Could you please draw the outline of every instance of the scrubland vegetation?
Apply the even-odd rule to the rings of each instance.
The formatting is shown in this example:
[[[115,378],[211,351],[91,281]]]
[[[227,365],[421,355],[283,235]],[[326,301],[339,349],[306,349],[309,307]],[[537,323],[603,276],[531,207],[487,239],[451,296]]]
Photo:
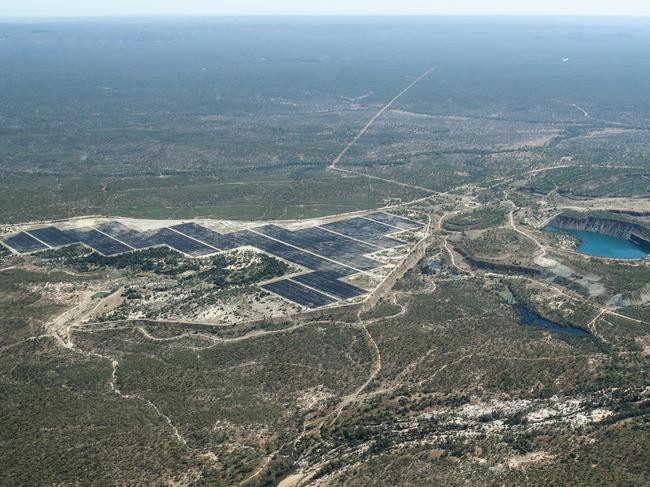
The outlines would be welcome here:
[[[325,21],[299,25],[285,18],[268,21],[123,22],[0,24],[3,88],[0,92],[0,231],[12,232],[16,223],[95,214],[155,219],[291,220],[398,204],[393,212],[431,223],[430,235],[409,237],[423,249],[393,286],[384,285],[377,304],[309,314],[257,287],[259,282],[294,273],[296,268],[260,252],[240,251],[194,259],[162,247],[105,258],[80,245],[16,257],[0,244],[0,485],[274,485],[291,474],[304,475],[303,485],[333,486],[528,485],[644,485],[648,477],[649,259],[624,262],[576,255],[576,241],[542,231],[543,222],[564,211],[630,209],[627,219],[647,225],[650,84],[646,83],[650,40],[644,25],[544,23],[477,25],[474,21],[451,19]],[[381,115],[331,169],[332,161],[382,107],[421,73],[433,70]],[[523,306],[557,325],[582,330],[578,336],[524,324],[516,306]],[[421,256],[440,262],[440,269],[423,275]],[[369,283],[391,282],[383,275],[365,277]]]

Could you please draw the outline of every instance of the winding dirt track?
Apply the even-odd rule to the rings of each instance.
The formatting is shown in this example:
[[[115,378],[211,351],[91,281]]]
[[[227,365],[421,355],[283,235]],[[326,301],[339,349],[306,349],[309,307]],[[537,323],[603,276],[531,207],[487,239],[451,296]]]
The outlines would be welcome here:
[[[545,257],[547,251],[544,245],[538,240],[534,237],[525,232],[517,227],[514,220],[514,212],[519,208],[510,200],[506,200],[513,206],[508,216],[509,220],[509,225],[512,230],[520,234],[526,238],[531,241],[537,246],[539,250],[539,254],[537,257],[541,258]]]

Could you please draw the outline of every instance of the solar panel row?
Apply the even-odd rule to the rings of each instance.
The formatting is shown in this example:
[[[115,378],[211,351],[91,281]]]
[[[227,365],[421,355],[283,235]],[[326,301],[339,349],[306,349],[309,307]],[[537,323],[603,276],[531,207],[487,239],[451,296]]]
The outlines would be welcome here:
[[[317,256],[295,248],[278,241],[248,230],[227,234],[241,245],[249,245],[294,263],[313,270],[325,270],[334,272],[341,276],[354,274],[357,270],[340,265]]]
[[[191,256],[201,256],[246,245],[251,246],[314,271],[309,273],[263,285],[263,288],[303,306],[314,308],[333,303],[337,299],[348,299],[366,294],[364,290],[339,280],[342,277],[379,267],[381,263],[365,256],[382,248],[394,247],[405,243],[385,235],[404,229],[419,228],[419,223],[382,212],[377,212],[365,218],[358,217],[315,227],[290,231],[276,225],[267,225],[251,230],[222,234],[193,223],[186,223],[143,233],[118,222],[99,223],[96,228],[86,227],[63,231],[53,226],[40,228],[4,237],[2,242],[21,253],[26,253],[81,242],[108,257],[136,249],[165,245]]]
[[[171,228],[186,235],[201,241],[211,246],[221,250],[236,248],[237,244],[230,236],[224,235],[206,228],[194,223],[184,223],[169,228]]]
[[[195,240],[168,228],[163,228],[157,232],[157,237],[165,244],[188,255],[195,256],[200,256],[215,253],[217,249]]]
[[[373,244],[383,249],[389,249],[404,245],[407,243],[403,241],[393,238],[386,236],[375,237],[364,240],[369,243]]]
[[[262,285],[262,288],[308,308],[316,308],[334,303],[336,300],[332,298],[302,285],[289,279],[286,279]]]
[[[320,228],[308,228],[292,232],[275,225],[267,225],[254,229],[257,231],[291,245],[299,247],[360,270],[370,270],[382,266],[380,262],[367,258],[363,254],[370,253],[378,250],[377,248],[324,230]]]
[[[110,236],[121,241],[134,248],[141,249],[164,244],[157,231],[140,232],[118,222],[107,222],[96,226],[97,229]]]
[[[405,230],[412,230],[423,227],[421,223],[402,217],[388,213],[384,212],[376,212],[365,216],[367,218],[373,220],[377,222],[388,224],[395,227]]]
[[[310,287],[323,292],[340,299],[348,299],[366,294],[364,290],[339,280],[337,276],[327,272],[315,272],[296,276],[291,279]]]
[[[67,230],[63,232],[75,243],[82,243],[106,256],[110,256],[125,252],[132,250],[131,248],[106,235],[103,234],[95,229],[88,227],[84,227],[80,228]]]
[[[135,248],[140,249],[153,246],[166,245],[174,249],[192,256],[198,256],[207,255],[215,252],[219,249],[197,240],[173,230],[177,227],[165,228],[158,230],[146,232],[140,232],[130,228],[118,222],[109,222],[96,226],[99,230]]]
[[[27,253],[46,249],[49,247],[25,232],[20,232],[3,238],[4,243],[19,253]]]
[[[75,242],[69,235],[55,227],[50,226],[31,230],[29,232],[32,236],[52,247],[67,245],[71,244]]]
[[[106,256],[110,256],[130,251],[132,248],[108,236],[93,228],[87,227],[83,227],[83,228],[68,230],[64,232],[73,242],[81,242],[94,249]]]
[[[322,228],[336,232],[346,236],[362,240],[366,240],[384,236],[397,231],[395,228],[384,224],[360,217],[355,217],[350,219],[334,222],[322,225]]]
[[[40,228],[4,237],[3,241],[10,247],[20,253],[27,253],[77,243],[83,243],[104,255],[111,256],[132,250],[162,245],[167,245],[181,252],[194,256],[209,255],[219,249],[168,228],[164,228],[156,231],[142,232],[132,229],[118,222],[99,223],[96,228],[88,227],[67,230],[63,231],[53,226]],[[228,248],[232,248],[237,245],[231,243]]]

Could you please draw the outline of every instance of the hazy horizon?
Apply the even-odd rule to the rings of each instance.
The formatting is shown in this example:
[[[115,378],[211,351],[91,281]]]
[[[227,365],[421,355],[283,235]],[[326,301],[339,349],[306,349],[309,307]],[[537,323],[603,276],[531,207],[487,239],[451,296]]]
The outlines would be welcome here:
[[[117,17],[217,16],[224,17],[259,16],[532,16],[629,17],[650,15],[650,4],[643,0],[576,0],[569,2],[558,0],[534,0],[523,4],[514,0],[495,0],[488,5],[478,0],[460,0],[452,5],[440,1],[406,0],[397,4],[384,0],[359,0],[351,2],[316,0],[308,4],[292,0],[282,0],[273,2],[272,6],[260,0],[241,0],[234,6],[233,2],[221,1],[191,0],[180,2],[176,0],[143,0],[131,1],[123,0],[84,2],[73,0],[57,1],[56,5],[44,0],[25,0],[0,6],[0,18],[44,18]]]

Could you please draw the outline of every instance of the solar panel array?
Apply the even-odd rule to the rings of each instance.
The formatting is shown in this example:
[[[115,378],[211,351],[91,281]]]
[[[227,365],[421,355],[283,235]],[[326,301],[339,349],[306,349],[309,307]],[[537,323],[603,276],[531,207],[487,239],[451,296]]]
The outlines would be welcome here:
[[[291,231],[276,225],[264,225],[253,229],[222,234],[194,223],[187,223],[145,232],[138,231],[118,222],[105,222],[96,226],[62,230],[53,225],[16,233],[0,238],[5,245],[20,254],[29,253],[81,243],[105,256],[113,256],[136,250],[164,245],[192,257],[200,257],[244,246],[250,246],[307,269],[312,272],[263,284],[262,288],[307,308],[315,308],[364,295],[366,291],[342,281],[343,277],[374,270],[383,266],[382,262],[367,256],[375,252],[400,246],[406,243],[388,235],[406,230],[416,230],[422,227],[421,223],[385,212],[376,212],[363,217],[355,217],[318,226]]]

